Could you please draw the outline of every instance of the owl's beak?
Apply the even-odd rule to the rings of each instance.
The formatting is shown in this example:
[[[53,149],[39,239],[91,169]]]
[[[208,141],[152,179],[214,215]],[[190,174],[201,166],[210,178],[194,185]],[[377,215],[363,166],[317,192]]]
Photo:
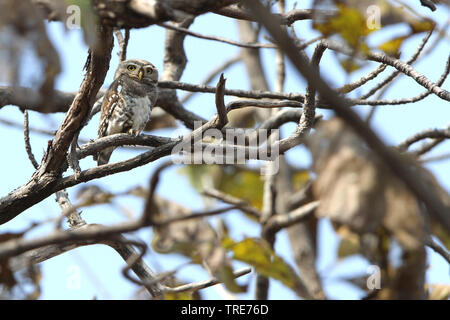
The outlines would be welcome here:
[[[139,80],[142,81],[143,77],[144,74],[142,70],[140,70],[138,74]]]

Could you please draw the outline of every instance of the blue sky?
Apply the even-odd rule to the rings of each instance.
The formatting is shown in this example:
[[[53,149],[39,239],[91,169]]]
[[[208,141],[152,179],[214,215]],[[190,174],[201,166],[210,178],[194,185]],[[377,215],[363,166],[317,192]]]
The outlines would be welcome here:
[[[43,263],[42,299],[90,299],[94,297],[101,299],[126,299],[132,297],[137,288],[121,275],[123,260],[110,248],[99,245],[74,250]],[[414,133],[429,128],[442,128],[450,123],[450,109],[448,103],[432,95],[419,103],[397,106],[381,106],[376,112],[372,126],[387,144],[396,144]],[[318,269],[324,280],[325,291],[330,298],[353,299],[361,297],[361,292],[338,279],[341,277],[366,273],[368,263],[357,255],[337,264],[336,259],[338,240],[328,221],[321,221],[319,228],[319,248]],[[65,31],[60,23],[49,23],[48,29],[49,36],[59,52],[63,69],[57,80],[57,89],[76,92],[84,76],[81,71],[85,61],[87,50],[79,30]],[[0,140],[0,148],[8,151],[8,157],[2,157],[0,196],[29,181],[33,171],[25,151],[22,131],[0,124],[0,135],[5,138]],[[181,80],[185,82],[200,83],[215,66],[239,52],[239,48],[225,44],[187,37],[185,42],[188,64]],[[164,48],[164,29],[156,26],[140,30],[132,30],[128,51],[128,58],[141,58],[151,61],[162,71]],[[163,196],[193,209],[203,209],[203,201],[185,178],[178,173],[178,168],[174,167],[165,172],[157,191]],[[91,183],[103,186],[113,192],[120,192],[136,185],[147,185],[149,177],[159,161],[128,172],[107,177]],[[7,224],[0,226],[0,232],[22,229],[34,221],[38,221],[58,216],[60,209],[52,195]],[[203,33],[239,40],[237,27],[233,19],[208,14],[197,18],[191,29]],[[427,58],[413,66],[434,82],[440,77],[450,50],[449,40],[440,43]],[[349,80],[353,80],[374,68],[373,63],[348,78],[337,64],[333,53],[326,51],[321,66],[323,75],[334,86],[340,86]],[[248,236],[260,236],[260,227],[237,212],[225,214],[224,218],[232,228],[232,236],[238,240]],[[124,220],[124,214],[108,205],[83,209],[83,218],[90,223],[114,224]],[[441,257],[429,251],[429,269],[426,280],[435,283],[450,283],[448,266]],[[185,107],[207,119],[215,113],[214,94],[196,94]],[[188,260],[180,256],[151,253],[146,256],[146,260],[155,271],[168,271]],[[410,79],[403,77],[388,92],[385,98],[413,97],[424,90]],[[243,66],[239,63],[226,71],[227,87],[237,89],[250,89]],[[55,130],[63,118],[63,114],[57,114],[47,117],[30,111],[30,126]],[[446,189],[450,190],[449,160],[426,165]],[[287,92],[305,92],[305,83],[288,63],[286,88]],[[184,281],[196,281],[210,278],[198,265],[181,268],[179,275]],[[275,53],[273,49],[263,49],[262,55],[271,89],[275,78]],[[277,237],[275,249],[289,263],[294,264],[286,233],[281,231]],[[271,281],[270,299],[295,299],[296,295],[276,281]],[[32,134],[31,141],[36,158],[40,160],[50,137]],[[123,197],[117,202],[137,217],[144,203],[131,197]],[[309,155],[300,147],[299,151],[288,152],[287,159],[299,166],[307,166],[310,162]],[[16,107],[8,106],[1,110],[0,117],[21,123],[24,117]],[[400,59],[407,60],[420,41],[423,33],[410,38]],[[98,120],[98,114],[81,133],[82,138],[95,139]],[[315,34],[310,32],[310,22],[297,22],[294,27],[306,39],[314,38]],[[404,30],[400,27],[391,27],[385,33],[376,36],[370,40],[379,43],[395,34],[401,34]],[[238,296],[244,299],[252,299],[255,276],[249,275],[238,280],[242,283],[250,283],[250,293]],[[110,70],[105,81],[105,87],[112,81],[113,71],[118,63],[117,48],[115,48]],[[441,8],[431,16],[442,25],[448,16],[448,10]],[[130,151],[116,151],[113,155],[111,161],[126,159],[137,153]],[[205,298],[220,299],[220,295],[214,287],[201,291]],[[450,151],[448,142],[436,147],[431,156]],[[51,231],[51,226],[46,226],[30,233],[30,236],[38,236]],[[143,231],[135,235],[146,241],[150,241],[152,232]],[[91,167],[95,164],[91,158],[81,161],[82,170]],[[294,124],[283,126],[283,133],[288,134],[295,128]],[[172,136],[171,130],[157,130],[154,134]],[[359,113],[364,116],[368,110],[364,107],[356,107]],[[69,195],[73,200],[78,186],[69,190]],[[329,111],[317,110],[327,118],[333,114]],[[38,72],[31,60],[29,65],[32,73]],[[448,80],[442,87],[449,90]],[[235,97],[227,97],[225,101],[232,101]],[[288,7],[292,7],[292,1],[288,1]],[[217,223],[213,217],[211,224]],[[311,54],[311,47],[306,51]],[[179,92],[180,98],[185,93]]]

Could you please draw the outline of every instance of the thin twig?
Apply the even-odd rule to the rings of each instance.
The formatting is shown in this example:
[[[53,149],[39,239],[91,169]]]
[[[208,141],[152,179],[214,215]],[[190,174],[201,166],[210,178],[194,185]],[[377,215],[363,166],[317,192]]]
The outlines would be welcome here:
[[[225,89],[225,95],[235,96],[239,97],[248,98],[260,99],[265,98],[273,99],[294,100],[301,102],[305,101],[304,100],[304,95],[299,93],[282,93],[267,91],[249,90],[229,89]],[[196,92],[211,93],[216,93],[216,87],[212,86],[203,85],[199,85],[175,81],[158,81],[158,87],[168,89],[178,89],[186,91]]]
[[[295,9],[283,14],[273,14],[274,21],[282,25],[286,25],[288,26],[292,25],[295,21],[312,19],[316,16],[326,16],[330,17],[334,16],[337,12],[330,10],[304,9]],[[255,21],[259,20],[250,12],[236,5],[231,6],[224,7],[211,11],[217,14],[240,20]]]
[[[389,65],[395,68],[400,72],[408,76],[420,85],[433,93],[443,100],[450,101],[450,92],[442,88],[438,85],[429,80],[426,76],[420,73],[416,69],[412,68],[410,64],[400,61],[400,60],[382,53],[376,52],[369,52],[363,57],[358,57],[361,58],[366,59]],[[351,56],[355,56],[351,49],[342,43],[336,41],[326,40],[321,41],[326,47],[330,49]]]
[[[120,62],[124,61],[126,60],[127,50],[130,34],[130,29],[126,28],[128,29],[125,29],[125,36],[123,36],[120,30],[121,29],[115,29],[114,32],[118,41],[120,49],[119,56]]]
[[[60,223],[63,218],[67,217],[71,228],[76,228],[87,223],[82,219],[80,214],[77,210],[77,207],[73,206],[69,200],[67,191],[65,189],[60,191],[56,192],[56,200],[59,204],[62,210],[62,213],[56,224],[57,228],[60,229]]]
[[[382,65],[378,65],[375,69],[354,82],[350,83],[338,88],[336,88],[337,91],[343,93],[348,93],[356,89],[357,88],[362,86],[368,82],[376,77],[386,69],[386,65],[384,64],[380,64]]]
[[[190,30],[186,28],[179,27],[172,24],[164,23],[157,24],[167,29],[173,30],[198,38],[202,39],[215,41],[228,44],[239,47],[243,48],[254,49],[261,49],[266,48],[271,49],[275,49],[278,47],[274,44],[268,43],[244,43],[228,39],[222,37],[206,35],[196,32]],[[311,42],[300,44],[297,45],[299,49],[303,49],[307,47]],[[317,41],[317,39],[310,40],[313,42]]]
[[[256,43],[243,43],[228,39],[221,37],[205,35],[195,32],[188,30],[189,29],[179,27],[172,24],[162,23],[158,25],[167,29],[173,30],[184,33],[188,35],[196,37],[202,39],[210,40],[219,42],[233,45],[238,47],[247,48],[276,48],[276,46],[272,44]]]
[[[73,170],[76,176],[78,177],[81,173],[82,170],[79,164],[79,159],[77,154],[78,142],[78,136],[79,138],[80,131],[78,131],[75,135],[71,144],[71,146],[68,155],[68,162],[70,166]]]
[[[235,206],[242,211],[249,214],[254,217],[259,219],[260,215],[261,215],[260,211],[256,208],[254,207],[245,200],[240,199],[224,193],[216,189],[210,188],[208,189],[203,191],[202,194],[207,196],[213,198],[217,199],[225,203],[230,204]]]
[[[287,107],[302,108],[303,104],[299,102],[291,100],[274,101],[258,100],[253,100],[248,99],[244,100],[236,100],[232,101],[227,104],[227,112],[245,107],[271,108],[276,109],[283,107]]]
[[[435,156],[428,156],[430,157],[420,159],[420,162],[425,163],[436,162],[445,160],[449,160],[450,158],[450,152],[448,152]]]
[[[312,127],[314,123],[315,115],[315,98],[316,90],[312,82],[308,82],[305,98],[305,103],[302,115],[299,121],[296,131],[299,135],[303,135],[307,134]],[[316,47],[310,62],[312,68],[319,70],[319,64],[324,52],[326,48],[321,41]],[[306,58],[306,54],[303,52],[299,52]]]
[[[153,209],[155,201],[154,200],[156,188],[160,180],[160,176],[163,171],[173,165],[174,163],[170,161],[165,161],[156,168],[150,179],[149,186],[149,190],[148,194],[145,209],[142,218],[146,220],[142,223],[150,223],[154,222],[153,215]]]
[[[242,60],[240,52],[239,54],[228,59],[218,66],[208,74],[205,78],[201,83],[204,85],[208,85],[215,77],[229,68],[236,63]],[[196,93],[194,92],[189,92],[179,101],[183,104],[184,104]]]
[[[164,287],[164,292],[171,293],[189,292],[193,292],[221,283],[221,281],[216,278],[212,278],[212,279],[196,282],[179,286],[172,288],[168,287]],[[237,278],[247,274],[251,272],[251,268],[247,267],[233,272],[234,277]]]
[[[225,106],[224,98],[225,90],[225,84],[226,80],[223,75],[223,73],[222,73],[217,84],[216,89],[215,100],[218,117],[218,127],[219,129],[225,126],[228,122],[227,110]]]
[[[347,103],[348,102],[353,105],[369,105],[373,106],[386,105],[399,105],[413,103],[421,100],[429,96],[432,92],[428,90],[421,93],[416,96],[409,98],[396,99],[388,100],[380,100],[380,96],[385,93],[386,87],[382,90],[379,95],[376,99],[372,100],[359,99],[347,99]],[[445,70],[436,83],[436,85],[440,87],[445,81],[450,71],[450,55],[446,64]]]
[[[429,235],[426,240],[426,245],[432,249],[446,260],[449,265],[450,263],[450,252],[444,247],[440,245],[435,241],[434,242],[433,238]]]
[[[161,226],[193,219],[198,219],[217,215],[228,212],[235,209],[239,209],[239,206],[231,205],[233,206],[228,206],[223,208],[204,211],[203,211],[196,213],[195,212],[188,215],[179,216],[170,218],[163,219],[160,221],[152,221],[152,225],[157,226]]]
[[[29,126],[28,111],[24,109],[24,134],[25,148],[29,159],[35,169],[39,169],[39,165],[36,160],[32,152],[29,135]]]
[[[378,90],[382,88],[386,85],[391,82],[400,74],[400,70],[395,70],[397,71],[392,72],[388,77],[379,83],[367,93],[360,97],[360,99],[366,99],[375,94]],[[406,64],[410,65],[416,61],[423,49],[425,45],[428,41],[432,34],[433,30],[430,30],[426,35],[421,42],[413,55],[407,60]]]
[[[397,145],[397,149],[401,152],[405,152],[411,145],[421,140],[429,138],[438,139],[449,139],[450,137],[450,125],[446,127],[448,128],[442,129],[430,129],[422,131],[408,138],[399,144]]]
[[[297,208],[286,214],[279,214],[274,216],[269,219],[264,227],[264,233],[270,237],[274,237],[275,234],[282,229],[303,221],[312,215],[319,205],[320,201],[314,201]]]
[[[442,138],[437,138],[439,139],[433,139],[430,141],[423,143],[420,147],[413,151],[409,152],[410,154],[414,156],[419,157],[429,152],[434,148],[446,140]]]

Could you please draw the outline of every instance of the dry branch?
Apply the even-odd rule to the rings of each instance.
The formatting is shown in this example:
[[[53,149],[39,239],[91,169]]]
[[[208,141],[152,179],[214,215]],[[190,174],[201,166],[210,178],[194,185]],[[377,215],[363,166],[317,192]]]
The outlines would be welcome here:
[[[378,137],[349,107],[348,103],[343,99],[332,89],[328,85],[321,77],[319,73],[311,67],[305,59],[298,52],[290,37],[273,21],[272,16],[257,0],[249,0],[248,3],[252,10],[294,65],[298,72],[304,76],[309,82],[313,84],[322,97],[332,106],[336,114],[352,127],[371,148],[375,151],[391,170],[391,172],[401,179],[413,192],[417,198],[423,201],[429,212],[437,218],[447,230],[450,230],[450,208],[441,202],[438,196],[417,181],[409,168],[399,156],[385,145]],[[423,76],[419,74],[408,65],[396,59],[380,54],[369,54],[369,58],[398,68],[435,93],[444,97],[449,93],[434,84]],[[328,48],[332,47],[327,45]]]

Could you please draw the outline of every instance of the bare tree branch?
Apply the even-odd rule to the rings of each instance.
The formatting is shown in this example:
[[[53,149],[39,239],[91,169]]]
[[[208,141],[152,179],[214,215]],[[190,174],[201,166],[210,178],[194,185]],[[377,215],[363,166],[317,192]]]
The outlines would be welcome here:
[[[314,201],[297,208],[286,214],[279,214],[271,217],[267,222],[264,227],[264,233],[269,237],[274,237],[277,232],[283,229],[305,220],[312,214],[319,205],[319,201]]]
[[[372,80],[376,77],[387,68],[385,64],[381,64],[377,66],[377,68],[365,75],[359,79],[353,82],[336,89],[339,92],[344,93],[348,93],[362,86],[368,82],[368,81]]]
[[[28,111],[24,109],[24,134],[25,148],[29,159],[35,169],[38,169],[39,165],[36,160],[32,152],[32,149],[30,144],[29,131],[29,126]]]
[[[287,34],[280,29],[279,25],[274,22],[271,18],[271,14],[256,0],[249,0],[248,5],[258,17],[261,22],[290,59],[298,71],[309,81],[314,85],[322,97],[326,99],[330,105],[334,108],[335,113],[353,128],[363,139],[380,157],[396,176],[402,180],[408,186],[418,199],[424,202],[430,213],[436,217],[443,225],[448,230],[450,230],[450,209],[430,190],[425,187],[415,179],[409,168],[398,155],[384,145],[384,144],[375,134],[349,107],[345,100],[338,95],[323,81],[317,71],[310,67],[307,61],[300,55]],[[414,78],[418,82],[424,84],[425,87],[435,93],[444,97],[449,93],[434,84],[409,66],[398,60],[384,55],[372,53],[369,58],[398,68]]]
[[[192,292],[200,290],[221,283],[220,280],[216,279],[217,278],[212,278],[212,279],[196,282],[184,285],[178,286],[173,288],[167,287],[164,288],[164,291],[169,293]],[[251,272],[251,268],[247,267],[241,269],[234,272],[233,273],[234,277],[237,278],[242,276]]]
[[[121,62],[126,60],[127,50],[130,34],[130,29],[125,29],[125,35],[123,36],[120,30],[121,29],[115,29],[114,32],[118,41],[120,49],[119,55],[119,59]]]
[[[203,191],[203,194],[209,197],[211,197],[219,200],[225,203],[230,204],[234,206],[244,212],[247,213],[256,218],[259,218],[261,214],[258,209],[252,206],[246,201],[232,196],[224,193],[212,188]]]
[[[429,138],[438,139],[450,139],[450,125],[445,129],[430,129],[422,131],[408,138],[404,141],[397,145],[397,149],[401,152],[405,152],[411,145],[421,140]]]
[[[374,94],[379,90],[385,86],[390,83],[400,74],[400,70],[395,70],[395,71],[391,73],[388,77],[378,84],[368,92],[359,98],[362,99],[366,99],[373,95]],[[433,32],[433,30],[431,30],[431,31],[427,33],[412,56],[407,60],[406,64],[411,64],[415,62],[424,48],[426,44],[431,36]]]
[[[207,85],[218,75],[223,72],[236,63],[240,61],[241,61],[241,55],[239,54],[237,55],[232,57],[223,62],[222,64],[218,66],[208,74],[202,82],[203,85]],[[181,103],[186,103],[194,94],[194,92],[189,92],[181,99]]]
[[[223,128],[228,122],[227,110],[225,106],[224,98],[225,86],[226,79],[223,76],[223,72],[220,76],[219,80],[216,87],[216,94],[215,98],[216,106],[218,117],[218,128]]]
[[[318,14],[327,16],[331,16],[335,14],[335,11],[331,11],[308,9],[296,9],[283,14],[274,14],[274,20],[278,23],[282,25],[292,25],[295,21],[304,20],[309,20],[314,18],[314,16]],[[242,8],[235,5],[224,7],[212,11],[218,14],[232,18],[241,20],[254,21],[258,21],[252,13]]]

